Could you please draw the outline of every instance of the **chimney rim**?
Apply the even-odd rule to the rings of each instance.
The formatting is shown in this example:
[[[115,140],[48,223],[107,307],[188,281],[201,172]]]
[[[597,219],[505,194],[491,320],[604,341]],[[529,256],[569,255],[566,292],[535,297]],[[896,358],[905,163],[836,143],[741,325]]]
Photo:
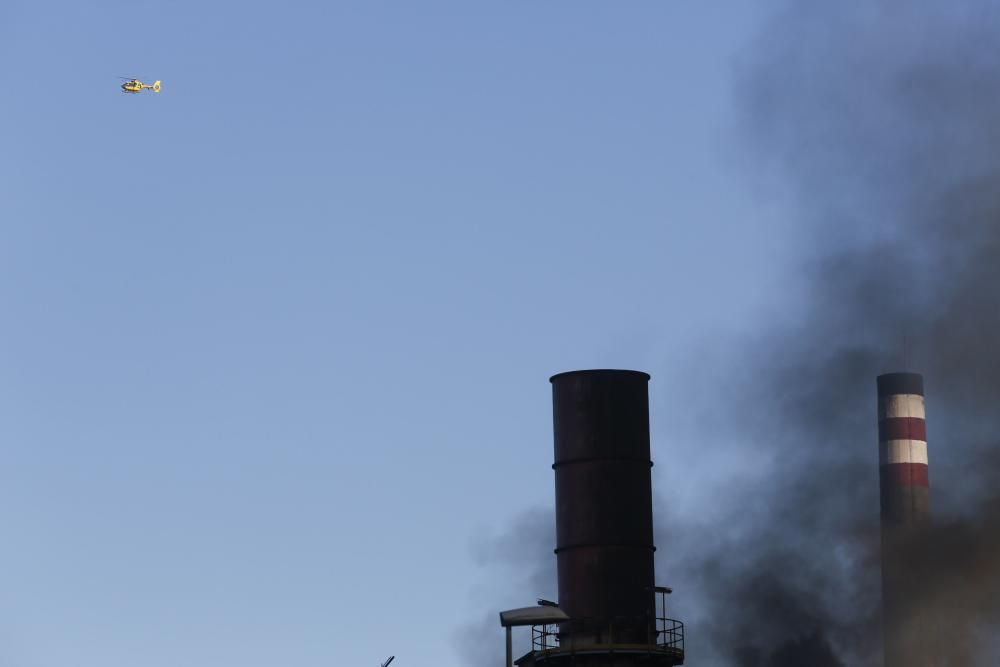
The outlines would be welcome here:
[[[877,392],[879,396],[887,396],[901,394],[912,394],[924,396],[924,379],[921,373],[905,371],[901,372],[893,372],[881,374],[876,377]]]
[[[651,375],[642,371],[627,369],[581,369],[577,370],[565,371],[554,375],[549,378],[550,383],[554,383],[557,379],[561,379],[568,376],[585,374],[590,375],[617,375],[642,377],[647,381],[651,380]]]

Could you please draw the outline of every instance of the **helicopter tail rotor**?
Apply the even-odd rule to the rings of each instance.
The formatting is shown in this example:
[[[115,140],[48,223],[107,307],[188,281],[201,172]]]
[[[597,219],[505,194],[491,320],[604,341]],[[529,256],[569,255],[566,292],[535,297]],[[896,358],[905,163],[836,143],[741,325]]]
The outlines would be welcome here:
[[[153,84],[152,88],[154,92],[160,92],[161,88],[161,81],[157,80]]]

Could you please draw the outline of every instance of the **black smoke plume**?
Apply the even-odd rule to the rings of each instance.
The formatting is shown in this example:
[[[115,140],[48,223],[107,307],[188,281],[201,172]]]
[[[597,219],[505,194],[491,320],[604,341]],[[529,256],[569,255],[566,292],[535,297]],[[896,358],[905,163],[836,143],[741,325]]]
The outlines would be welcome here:
[[[687,622],[687,664],[697,667],[875,667],[881,664],[876,374],[904,370],[924,373],[926,383],[933,524],[911,538],[909,568],[924,575],[925,586],[915,604],[935,615],[934,663],[951,667],[985,667],[1000,664],[996,627],[1000,627],[1000,131],[1000,5],[984,0],[873,2],[788,2],[742,55],[736,76],[747,160],[766,191],[791,197],[797,267],[771,305],[774,327],[694,353],[692,365],[653,370],[655,394],[671,396],[669,404],[651,406],[663,425],[654,430],[658,578],[676,589],[671,612]],[[699,483],[686,502],[680,498],[686,477],[715,465],[726,473]],[[529,544],[551,536],[548,530],[522,534]],[[500,664],[499,654],[477,664]],[[548,549],[539,558],[554,562]]]
[[[933,617],[933,637],[920,637],[927,651],[919,665],[980,666],[1000,664],[993,634],[1000,623],[1000,387],[1000,25],[1000,5],[987,2],[790,3],[746,52],[738,75],[743,127],[755,169],[788,187],[794,198],[795,245],[803,254],[795,295],[783,295],[802,313],[756,339],[738,341],[739,356],[726,352],[702,403],[736,405],[737,423],[715,428],[714,438],[735,440],[747,455],[765,462],[745,476],[736,471],[717,496],[716,520],[707,528],[675,514],[658,529],[667,550],[660,567],[681,587],[690,585],[689,663],[745,667],[881,665],[875,375],[900,369],[922,372],[926,378],[933,523],[907,539],[910,559],[897,565],[919,575],[922,586],[911,613]]]

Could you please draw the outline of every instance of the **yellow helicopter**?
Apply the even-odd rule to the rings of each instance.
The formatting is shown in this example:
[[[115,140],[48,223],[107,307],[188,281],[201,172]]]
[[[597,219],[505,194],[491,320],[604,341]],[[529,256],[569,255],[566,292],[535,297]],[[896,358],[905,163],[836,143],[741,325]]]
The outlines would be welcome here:
[[[122,91],[125,93],[138,93],[145,89],[148,89],[158,93],[161,89],[161,81],[157,80],[152,84],[143,84],[140,80],[133,78],[129,79],[122,77],[124,82],[121,86]]]

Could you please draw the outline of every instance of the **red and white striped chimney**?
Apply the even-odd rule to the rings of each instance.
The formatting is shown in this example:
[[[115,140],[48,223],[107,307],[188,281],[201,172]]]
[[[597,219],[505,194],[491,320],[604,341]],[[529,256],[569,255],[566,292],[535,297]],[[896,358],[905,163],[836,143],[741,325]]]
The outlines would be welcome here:
[[[882,561],[882,585],[884,660],[885,667],[920,667],[932,663],[927,647],[929,627],[925,610],[921,608],[920,586],[925,585],[913,564],[914,560],[911,550],[921,544],[916,537],[929,514],[930,501],[923,376],[913,373],[890,373],[877,377]]]
[[[928,451],[926,433],[923,376],[913,373],[891,373],[878,376],[880,471],[881,508],[883,521],[906,522],[925,517],[929,511]]]

